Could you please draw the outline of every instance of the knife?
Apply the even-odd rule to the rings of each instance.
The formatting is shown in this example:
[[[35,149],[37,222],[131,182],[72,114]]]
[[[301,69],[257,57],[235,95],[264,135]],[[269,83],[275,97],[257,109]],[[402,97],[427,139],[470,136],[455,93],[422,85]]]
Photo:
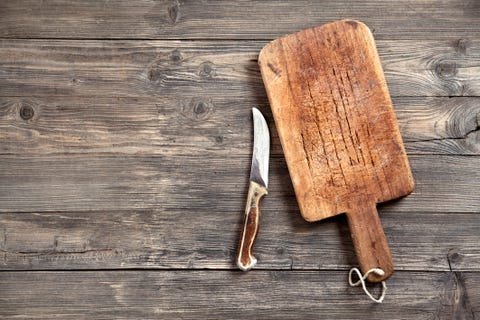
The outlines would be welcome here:
[[[268,193],[267,189],[268,185],[268,173],[270,142],[270,137],[267,124],[261,112],[257,108],[252,108],[254,129],[254,142],[252,160],[250,175],[250,182],[245,212],[245,220],[240,239],[237,260],[237,265],[241,270],[246,271],[250,270],[257,263],[257,259],[252,255],[252,249],[258,232],[260,213],[260,201],[262,197]]]

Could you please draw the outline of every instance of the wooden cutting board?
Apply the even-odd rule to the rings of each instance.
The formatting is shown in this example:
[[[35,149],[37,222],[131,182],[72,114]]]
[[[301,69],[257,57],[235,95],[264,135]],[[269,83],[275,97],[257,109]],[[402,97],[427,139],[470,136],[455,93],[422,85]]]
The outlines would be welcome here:
[[[376,204],[404,196],[413,191],[414,182],[406,155],[373,37],[367,26],[360,22],[352,20],[342,20],[302,31],[274,40],[261,51],[259,58],[260,68],[302,216],[309,221],[317,221],[342,213],[346,213],[357,257],[363,274],[371,268],[381,268],[386,273],[383,277],[371,274],[367,280],[374,282],[385,280],[393,273],[393,264],[389,248],[376,209]]]

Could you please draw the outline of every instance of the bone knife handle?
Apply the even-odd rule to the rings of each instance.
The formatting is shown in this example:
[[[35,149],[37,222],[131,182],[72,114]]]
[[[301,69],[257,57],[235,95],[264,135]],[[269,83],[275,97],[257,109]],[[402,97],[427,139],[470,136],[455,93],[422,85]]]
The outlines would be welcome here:
[[[251,180],[249,188],[245,213],[245,220],[240,239],[237,260],[237,265],[241,270],[246,271],[250,270],[257,263],[257,259],[253,256],[252,249],[258,232],[260,213],[260,201],[262,197],[268,193],[267,188]]]

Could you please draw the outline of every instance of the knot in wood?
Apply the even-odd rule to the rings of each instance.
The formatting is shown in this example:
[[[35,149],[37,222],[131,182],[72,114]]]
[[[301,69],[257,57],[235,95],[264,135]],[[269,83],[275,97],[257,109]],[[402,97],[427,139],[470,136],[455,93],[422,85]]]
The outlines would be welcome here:
[[[172,23],[174,24],[179,21],[180,15],[180,5],[178,1],[176,0],[174,0],[170,6],[168,8],[168,15]]]
[[[219,144],[222,144],[224,141],[224,137],[220,135],[216,136],[215,137],[215,142]]]
[[[462,54],[460,55],[465,55],[467,54],[467,50],[469,43],[470,42],[466,39],[461,39],[463,38],[459,39],[458,40],[455,45],[455,46],[457,53]]]
[[[159,85],[163,86],[164,84],[167,80],[167,76],[163,71],[163,70],[157,67],[152,67],[148,72],[148,80],[153,83]]]
[[[215,66],[212,62],[208,61],[201,63],[199,69],[198,73],[200,77],[205,78],[213,78],[216,74],[215,70]]]
[[[457,249],[450,249],[448,252],[447,257],[448,261],[451,265],[451,263],[459,262],[462,260],[462,256],[458,251]]]
[[[35,113],[33,107],[29,105],[22,105],[19,110],[19,114],[22,119],[26,121],[32,119]]]
[[[194,98],[187,104],[183,105],[182,109],[182,113],[186,118],[197,121],[202,120],[207,120],[210,115],[213,111],[213,105],[210,100],[203,99],[199,98]]]
[[[171,61],[176,62],[182,61],[183,57],[181,53],[178,49],[176,49],[171,52],[169,57]]]
[[[440,61],[435,67],[435,73],[441,78],[450,78],[454,77],[457,73],[457,66],[456,62],[452,61]]]
[[[160,86],[165,86],[168,81],[174,81],[178,79],[182,76],[182,63],[183,57],[181,53],[177,48],[172,51],[164,54],[157,58],[150,64],[146,70],[146,76],[149,81],[154,84]]]

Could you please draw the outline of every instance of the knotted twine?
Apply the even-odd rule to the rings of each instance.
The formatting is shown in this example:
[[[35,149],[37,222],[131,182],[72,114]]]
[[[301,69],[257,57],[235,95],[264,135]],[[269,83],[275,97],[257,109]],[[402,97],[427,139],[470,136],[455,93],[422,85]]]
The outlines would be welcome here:
[[[368,297],[373,301],[377,303],[382,303],[385,297],[387,289],[386,282],[384,281],[381,282],[382,286],[382,290],[381,294],[379,298],[374,298],[371,294],[366,287],[365,281],[371,273],[375,273],[379,276],[383,276],[385,273],[382,269],[378,268],[373,268],[369,270],[362,277],[361,271],[357,268],[352,268],[349,273],[349,283],[351,287],[362,285],[363,290]],[[356,273],[359,279],[358,281],[354,282],[353,283],[352,276],[354,272]]]

